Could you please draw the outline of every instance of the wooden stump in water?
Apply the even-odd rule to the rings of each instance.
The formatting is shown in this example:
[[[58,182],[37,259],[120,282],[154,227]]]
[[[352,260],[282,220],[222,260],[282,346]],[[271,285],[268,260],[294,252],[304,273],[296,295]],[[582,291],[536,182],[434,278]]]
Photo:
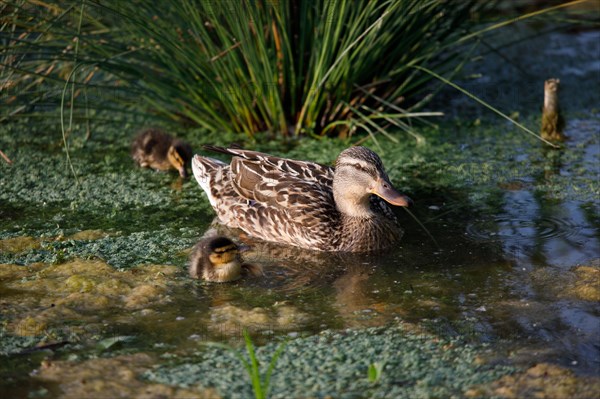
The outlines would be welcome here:
[[[553,78],[545,81],[544,88],[544,104],[542,118],[541,134],[542,138],[551,141],[562,141],[566,138],[563,133],[564,126],[564,122],[559,105],[558,98],[558,89],[560,81],[561,80]]]

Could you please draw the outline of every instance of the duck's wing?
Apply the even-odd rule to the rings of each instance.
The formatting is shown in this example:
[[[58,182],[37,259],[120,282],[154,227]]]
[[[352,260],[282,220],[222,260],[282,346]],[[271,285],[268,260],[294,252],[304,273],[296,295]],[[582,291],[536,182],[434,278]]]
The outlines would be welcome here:
[[[294,245],[299,245],[316,249],[323,249],[332,238],[333,234],[337,229],[338,213],[336,209],[331,186],[323,186],[291,176],[272,171],[258,179],[240,178],[249,172],[256,177],[256,171],[250,171],[252,167],[257,167],[253,163],[234,158],[231,168],[231,180],[233,189],[238,192],[245,201],[237,201],[228,208],[227,214],[233,225],[242,229],[251,235],[271,241],[282,242]]]
[[[241,162],[239,170],[243,170],[245,165],[249,165],[249,172],[258,174],[262,176],[270,174],[272,178],[277,178],[294,177],[302,181],[315,183],[320,185],[331,186],[333,179],[333,168],[313,162],[295,160],[277,157],[264,153],[236,148],[227,148],[209,145],[205,145],[204,148],[208,150],[234,156],[234,161]],[[256,180],[256,177],[252,177],[248,174],[244,174],[244,178],[249,178],[248,182]]]
[[[228,169],[228,188],[237,193],[224,207],[227,212],[221,212],[221,220],[227,219],[229,225],[240,228],[252,235],[271,241],[285,242],[296,246],[299,242],[316,249],[322,249],[332,238],[332,233],[336,228],[337,212],[332,190],[333,169],[319,164],[280,158],[257,152],[237,149],[223,149],[217,146],[216,151],[234,156]]]
[[[306,212],[308,208],[323,206],[323,202],[332,203],[333,199],[331,181],[327,175],[319,175],[313,178],[307,179],[304,173],[292,174],[284,169],[268,166],[263,162],[234,157],[231,163],[231,182],[234,189],[238,194],[245,198],[275,209],[279,208],[288,212]]]

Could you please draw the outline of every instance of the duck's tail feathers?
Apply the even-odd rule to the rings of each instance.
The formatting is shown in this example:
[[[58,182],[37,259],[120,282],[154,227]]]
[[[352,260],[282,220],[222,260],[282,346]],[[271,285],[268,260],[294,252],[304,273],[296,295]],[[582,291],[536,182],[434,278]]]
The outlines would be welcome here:
[[[265,161],[272,159],[274,160],[279,158],[271,156],[267,154],[255,151],[243,149],[242,147],[234,143],[227,148],[213,145],[203,145],[203,148],[209,151],[235,156],[243,158],[250,160]]]
[[[242,146],[236,143],[232,143],[231,145],[227,147],[223,147],[219,146],[206,144],[202,146],[205,150],[224,154],[231,155],[238,155],[238,152],[235,150],[244,150]]]
[[[216,181],[221,181],[223,174],[223,168],[228,166],[227,164],[219,160],[198,155],[195,155],[192,160],[192,170],[195,178],[201,187],[205,192],[213,208],[216,204],[216,200],[212,194],[211,186]]]

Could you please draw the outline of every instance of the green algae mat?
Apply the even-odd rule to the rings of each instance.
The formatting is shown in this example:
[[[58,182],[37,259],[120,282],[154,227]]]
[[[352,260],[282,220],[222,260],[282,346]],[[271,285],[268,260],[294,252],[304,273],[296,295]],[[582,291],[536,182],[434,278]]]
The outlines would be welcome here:
[[[458,340],[440,339],[425,333],[410,332],[398,326],[385,328],[349,329],[340,332],[326,331],[312,337],[295,339],[288,342],[278,360],[270,385],[270,398],[330,397],[349,398],[406,398],[463,396],[468,389],[497,379],[514,371],[511,367],[478,364],[478,354],[485,353],[485,348],[476,348]],[[245,370],[234,355],[219,348],[211,348],[198,353],[196,357],[177,361],[172,365],[158,367],[143,374],[150,381],[187,388],[194,386],[213,388],[231,398],[248,398],[253,396],[252,387]],[[277,341],[258,349],[258,359],[261,364],[268,364],[278,345]],[[367,378],[369,366],[376,363],[382,364],[381,376],[376,380]]]

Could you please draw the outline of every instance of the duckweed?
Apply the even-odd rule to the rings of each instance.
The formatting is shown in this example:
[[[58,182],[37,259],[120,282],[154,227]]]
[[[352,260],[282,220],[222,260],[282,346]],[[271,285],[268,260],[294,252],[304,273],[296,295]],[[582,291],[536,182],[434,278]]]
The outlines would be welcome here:
[[[17,335],[8,333],[4,329],[0,329],[0,355],[6,356],[6,355],[18,353],[27,348],[33,347],[38,341],[39,343],[39,338],[31,335]]]
[[[251,385],[236,358],[211,348],[190,357],[190,348],[203,338],[234,340],[242,327],[251,330],[261,342],[278,334],[302,337],[325,328],[382,325],[397,315],[413,320],[423,317],[457,319],[477,308],[482,315],[494,315],[494,307],[503,309],[492,295],[488,302],[479,298],[488,297],[487,287],[505,300],[502,277],[487,277],[509,270],[508,262],[490,257],[491,246],[462,242],[445,228],[462,215],[496,215],[510,193],[530,192],[542,201],[574,200],[592,220],[597,220],[594,210],[598,187],[593,165],[599,158],[588,150],[598,145],[598,137],[592,134],[599,117],[591,115],[591,124],[576,124],[583,145],[572,145],[566,150],[548,151],[512,127],[485,124],[476,128],[449,121],[439,129],[421,129],[425,141],[419,144],[407,139],[398,145],[381,138],[380,147],[367,143],[380,153],[395,187],[424,203],[415,212],[423,222],[450,213],[440,229],[449,251],[440,257],[423,256],[424,243],[408,244],[383,261],[368,261],[372,274],[353,284],[331,284],[342,270],[298,276],[299,284],[285,293],[276,289],[292,276],[277,269],[276,255],[267,254],[273,267],[269,281],[218,287],[180,281],[188,250],[202,234],[215,214],[193,179],[181,181],[175,175],[134,168],[128,154],[128,131],[103,127],[87,142],[78,142],[70,147],[79,182],[69,173],[57,136],[25,133],[18,123],[9,126],[9,134],[0,136],[0,148],[15,148],[12,167],[0,162],[0,264],[2,304],[6,306],[1,332],[0,354],[17,353],[26,348],[65,338],[81,344],[115,334],[142,338],[120,348],[112,347],[102,355],[152,348],[167,353],[135,370],[151,381],[171,386],[157,389],[169,396],[177,389],[214,389],[226,397],[248,397]],[[487,349],[458,341],[414,334],[397,327],[325,333],[291,341],[277,364],[271,391],[274,397],[435,397],[464,396],[512,371],[506,367],[481,365],[476,359]],[[326,140],[290,144],[287,156],[330,164],[350,142]],[[95,364],[76,357],[60,364],[62,369],[96,368]],[[187,131],[191,143],[221,143],[224,139]],[[368,380],[368,365],[386,363],[377,383]],[[523,303],[511,296],[504,309],[531,320],[530,309],[517,313],[514,307]],[[257,350],[264,364],[277,346],[274,342]],[[597,298],[587,287],[575,293],[565,290],[573,298]],[[50,379],[64,384],[76,374],[56,372]],[[552,310],[538,303],[535,314],[546,317]],[[477,291],[480,296],[457,303],[468,290]],[[267,144],[255,146],[279,154],[283,151]],[[482,270],[469,281],[470,265]],[[110,387],[111,381],[95,381],[98,387]],[[457,233],[462,236],[465,222],[463,216]],[[463,258],[452,251],[475,254]],[[74,396],[85,396],[82,385]],[[498,130],[502,130],[502,143],[498,143]],[[511,337],[521,338],[517,328]],[[582,281],[590,273],[580,272]],[[512,319],[502,314],[495,319]]]
[[[271,379],[270,395],[274,398],[307,397],[358,397],[381,398],[447,397],[462,396],[472,386],[496,380],[502,376],[512,373],[514,369],[504,366],[485,366],[477,364],[476,357],[486,348],[473,346],[457,340],[446,340],[427,334],[417,334],[409,332],[400,325],[384,328],[350,329],[339,332],[327,330],[315,336],[289,341],[279,359]],[[192,387],[213,388],[225,398],[246,398],[252,396],[251,385],[243,368],[235,356],[219,348],[209,347],[194,358],[175,364],[161,366],[142,374],[150,381],[181,387]],[[266,365],[278,346],[278,342],[273,342],[257,349],[257,355],[262,365]],[[385,362],[379,381],[373,384],[368,377],[368,366],[377,362]]]
[[[6,252],[0,253],[0,263],[9,263],[26,265],[39,262],[46,263],[58,263],[76,257],[88,259],[97,258],[104,260],[115,268],[126,268],[145,263],[174,263],[182,266],[186,260],[183,250],[190,247],[196,242],[197,230],[190,228],[182,228],[143,232],[136,232],[125,235],[113,235],[101,234],[99,239],[70,239],[62,241],[42,241],[38,247],[26,247],[18,253]],[[19,238],[8,239],[14,241]]]

